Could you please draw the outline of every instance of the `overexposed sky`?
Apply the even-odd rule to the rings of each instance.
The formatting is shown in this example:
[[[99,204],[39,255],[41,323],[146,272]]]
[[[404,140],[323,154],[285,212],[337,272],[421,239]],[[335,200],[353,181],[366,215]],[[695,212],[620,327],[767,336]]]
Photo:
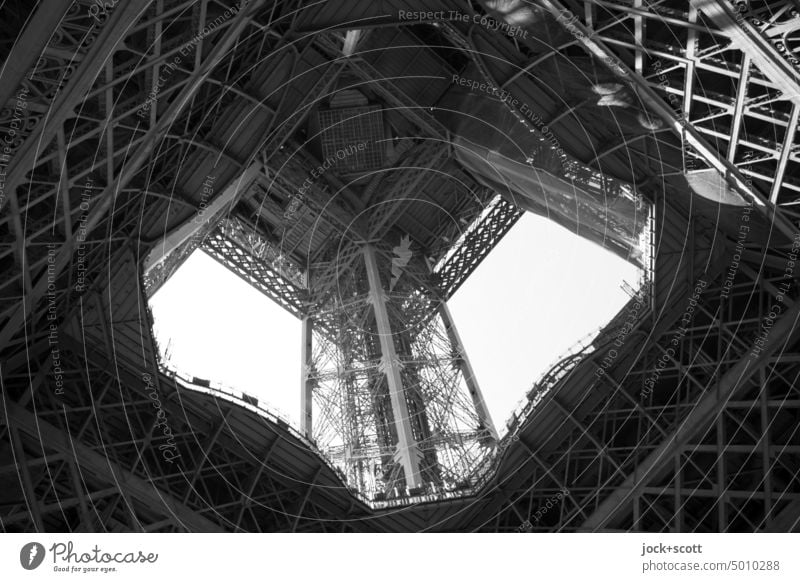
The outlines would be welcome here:
[[[163,353],[169,341],[170,361],[178,369],[193,376],[218,382],[253,395],[269,408],[275,408],[295,425],[299,424],[301,321],[204,253],[197,250],[151,299],[156,338]]]
[[[635,287],[640,270],[610,252],[573,234],[548,219],[526,212],[522,217],[450,300],[448,304],[497,429],[502,434],[509,415],[537,379],[552,367],[562,355],[580,339],[604,325],[621,310],[629,297],[620,287],[623,279]]]
[[[638,279],[637,268],[546,219],[527,212],[450,300],[449,306],[498,431],[505,432],[504,423],[533,382],[580,338],[608,322],[628,300],[620,285],[624,279],[633,285]],[[258,397],[261,403],[298,425],[300,402],[300,321],[202,252],[195,252],[151,300],[156,336],[162,350],[170,343],[170,362],[183,372],[230,386]]]

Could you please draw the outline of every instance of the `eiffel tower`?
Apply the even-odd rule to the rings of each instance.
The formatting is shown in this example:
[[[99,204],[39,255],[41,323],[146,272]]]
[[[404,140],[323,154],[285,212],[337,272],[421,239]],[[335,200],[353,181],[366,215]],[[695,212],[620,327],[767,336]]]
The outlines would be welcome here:
[[[660,0],[651,3],[553,0],[348,2],[127,0],[123,2],[45,0],[3,4],[0,143],[0,389],[0,526],[6,532],[83,531],[492,531],[786,532],[800,529],[798,284],[800,165],[797,129],[800,112],[799,17],[796,1]],[[446,303],[525,212],[540,214],[640,268],[642,275],[620,313],[598,334],[537,379],[501,437],[487,407]],[[250,396],[172,370],[159,359],[148,301],[197,249],[205,252],[302,321],[301,427],[292,427]]]

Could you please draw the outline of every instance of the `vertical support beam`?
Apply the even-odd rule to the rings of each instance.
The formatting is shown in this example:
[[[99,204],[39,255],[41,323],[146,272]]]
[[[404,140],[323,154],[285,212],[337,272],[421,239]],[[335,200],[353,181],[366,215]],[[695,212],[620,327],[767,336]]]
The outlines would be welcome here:
[[[69,192],[69,167],[67,163],[66,146],[66,141],[63,128],[59,128],[57,135],[57,146],[60,168],[60,173],[57,197],[61,195],[62,201],[62,208],[64,219],[64,223],[65,235],[67,239],[72,238],[72,221]]]
[[[751,58],[747,54],[743,54],[743,56],[738,83],[731,130],[732,131],[728,150],[728,160],[732,163],[734,163],[740,136],[743,116],[747,94],[748,80],[750,73]]]
[[[687,61],[685,65],[684,93],[683,112],[686,120],[689,120],[692,106],[692,98],[694,94],[695,66],[696,51],[697,45],[697,31],[691,26],[687,31],[688,39],[687,37],[686,55]],[[693,5],[689,5],[688,22],[693,25],[697,22],[698,14],[697,8]]]
[[[587,51],[604,63],[612,72],[630,85],[642,103],[659,116],[685,144],[694,148],[704,161],[723,175],[730,186],[734,189],[746,200],[752,202],[762,216],[772,223],[778,231],[791,238],[796,234],[796,227],[781,213],[758,191],[754,190],[738,169],[725,158],[721,158],[718,151],[707,142],[700,132],[682,117],[677,117],[670,106],[643,79],[615,56],[593,30],[589,30],[580,21],[572,21],[569,27],[581,33],[575,33]],[[556,18],[560,18],[567,10],[562,0],[541,0],[541,5]],[[713,4],[716,0],[690,0],[702,11],[709,4]],[[481,0],[482,5],[487,5],[486,0]]]
[[[747,384],[779,349],[784,350],[787,343],[797,338],[797,324],[800,317],[800,303],[796,303],[780,316],[770,331],[768,342],[760,352],[748,354],[727,370],[722,377],[711,380],[703,395],[687,415],[681,419],[670,435],[664,438],[658,445],[629,475],[627,479],[602,500],[596,510],[583,524],[581,530],[594,531],[610,527],[631,509],[630,502],[654,478],[663,472],[665,460],[688,441],[699,430],[717,422],[727,401],[743,386]],[[723,508],[724,496],[720,496],[720,503]],[[721,527],[719,531],[725,531],[725,527]],[[719,479],[724,479],[724,465],[723,474]],[[719,439],[718,443],[727,442]]]
[[[633,14],[634,24],[634,32],[637,48],[635,52],[635,63],[634,68],[637,73],[641,75],[644,69],[643,62],[643,50],[637,47],[643,47],[644,27],[644,18],[638,14]],[[634,0],[634,8],[641,10],[642,4],[642,0]]]
[[[310,379],[310,369],[313,359],[313,347],[312,343],[313,327],[313,320],[306,315],[302,320],[301,355],[301,412],[300,416],[301,432],[305,437],[311,440],[313,427],[312,420],[313,383]]]
[[[439,312],[442,318],[447,335],[453,347],[459,353],[459,363],[476,410],[483,425],[489,432],[494,441],[498,442],[498,434],[484,399],[470,362],[467,356],[464,346],[456,328],[447,304],[443,301],[440,305]]]
[[[780,54],[769,39],[727,0],[691,0],[691,5],[705,13],[731,40],[732,45],[750,57],[762,73],[775,84],[782,93],[784,98],[792,100],[796,104],[800,105],[800,76],[787,59]]]
[[[787,127],[786,133],[778,162],[778,164],[770,195],[770,202],[774,204],[778,204],[778,197],[792,149],[800,115],[800,103],[795,103],[792,109]]]
[[[395,349],[391,327],[385,303],[386,298],[381,284],[373,246],[368,244],[363,246],[363,253],[369,285],[369,295],[374,311],[381,349],[383,369],[388,381],[395,427],[398,441],[394,458],[403,466],[407,487],[417,487],[422,483],[419,467],[419,452],[414,438],[405,395],[405,391],[400,373],[399,362]]]
[[[771,443],[770,434],[770,427],[772,420],[770,417],[767,402],[769,395],[769,390],[766,373],[763,369],[759,371],[759,383],[760,389],[759,393],[760,427],[761,431],[760,438],[761,460],[763,475],[762,488],[764,499],[764,504],[765,524],[767,527],[771,524],[773,517],[773,487],[772,460],[770,457],[770,447]]]

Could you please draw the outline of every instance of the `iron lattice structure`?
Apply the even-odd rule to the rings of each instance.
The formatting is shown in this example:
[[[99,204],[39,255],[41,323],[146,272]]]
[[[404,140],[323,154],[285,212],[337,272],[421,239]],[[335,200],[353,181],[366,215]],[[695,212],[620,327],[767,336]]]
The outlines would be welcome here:
[[[798,486],[797,465],[797,390],[796,281],[787,282],[780,265],[792,259],[786,254],[769,254],[770,265],[760,275],[751,264],[741,263],[729,296],[720,300],[726,274],[701,272],[684,286],[689,290],[670,318],[656,319],[650,314],[622,336],[625,345],[650,338],[644,346],[626,350],[602,376],[596,373],[620,334],[613,328],[589,358],[572,358],[562,379],[532,399],[524,417],[517,451],[510,447],[499,463],[499,486],[480,500],[466,520],[472,529],[484,531],[654,531],[663,532],[786,531],[796,527]],[[717,256],[727,268],[734,255],[729,252]],[[770,330],[767,350],[760,349],[765,328]],[[688,310],[696,294],[696,309]],[[635,300],[622,313],[630,313]],[[789,303],[776,300],[778,293]]]
[[[800,520],[797,271],[799,73],[797,31],[800,29],[795,0],[731,3],[726,0],[541,0],[537,2],[314,2],[252,0],[245,7],[223,0],[130,0],[92,17],[92,2],[6,2],[0,10],[0,526],[4,531],[796,531]],[[439,112],[453,108],[453,74],[504,89],[508,113],[543,144],[554,139],[581,175],[564,175],[586,201],[610,177],[654,207],[654,282],[646,309],[632,301],[589,348],[560,362],[530,393],[530,399],[494,452],[482,442],[463,362],[439,310],[521,214],[519,198],[500,196],[463,164]],[[345,425],[322,406],[310,420],[320,446],[244,396],[159,368],[146,300],[199,247],[302,319],[309,330],[309,371],[304,393],[312,398],[387,397],[376,372],[375,304],[365,302],[364,245],[375,245],[378,281],[390,288],[392,250],[406,233],[421,252],[394,291],[406,302],[415,297],[413,334],[393,336],[410,316],[393,312],[393,299],[383,305],[402,384],[423,391],[429,373],[460,398],[466,418],[437,425],[438,392],[430,397],[427,426],[432,431],[422,457],[406,455],[402,474],[393,455],[426,440],[421,416],[409,420],[403,447],[392,433],[378,446],[378,427],[387,425],[389,412]],[[346,107],[381,106],[387,141],[376,161],[382,170],[357,177],[330,171],[304,189],[310,169],[326,162],[313,119],[347,100]],[[371,490],[352,453],[371,441],[385,495],[376,502],[357,489]],[[451,461],[438,449],[431,426],[473,436],[465,455]],[[400,11],[459,11],[470,17],[457,22],[406,21]],[[447,464],[476,461],[468,487],[448,490]],[[503,35],[480,25],[481,17],[522,25],[527,37]],[[422,460],[416,496],[401,497],[408,463]],[[351,288],[356,300],[336,306],[337,288]],[[684,319],[699,280],[705,282],[690,319]],[[339,472],[326,461],[340,438]],[[347,384],[347,365],[359,365],[356,383]],[[524,153],[541,162],[545,146]],[[154,385],[163,416],[155,416]]]
[[[399,268],[397,254],[390,249],[363,249],[364,261],[357,260],[338,283],[334,299],[309,315],[315,331],[306,379],[313,403],[313,441],[343,471],[348,483],[378,500],[468,488],[476,466],[494,451],[497,436],[444,302],[419,282],[431,277],[416,261]],[[401,458],[405,446],[418,467],[419,479],[411,484]],[[404,442],[398,432],[398,413],[407,415],[410,437]],[[393,402],[391,391],[403,387],[403,403]],[[391,329],[388,338],[378,319],[383,317]],[[372,281],[366,270],[374,268]]]

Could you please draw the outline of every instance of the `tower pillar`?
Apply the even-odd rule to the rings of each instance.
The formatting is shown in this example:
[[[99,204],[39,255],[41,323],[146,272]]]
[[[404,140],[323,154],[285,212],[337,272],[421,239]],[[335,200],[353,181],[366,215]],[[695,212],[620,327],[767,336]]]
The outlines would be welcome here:
[[[495,444],[498,440],[498,434],[481,391],[462,342],[452,318],[447,304],[443,301],[438,309],[449,339],[458,356],[458,362],[480,421]]]
[[[420,471],[418,446],[414,437],[404,388],[400,371],[401,364],[396,353],[392,330],[386,306],[386,297],[381,283],[373,246],[368,244],[363,246],[363,253],[369,286],[369,299],[374,312],[381,350],[381,365],[388,383],[395,429],[397,437],[397,446],[394,459],[403,467],[407,486],[418,487],[422,482]]]
[[[313,363],[312,350],[313,320],[307,316],[302,318],[301,347],[301,411],[300,418],[302,434],[308,439],[312,439],[312,420],[313,382],[310,377]]]

